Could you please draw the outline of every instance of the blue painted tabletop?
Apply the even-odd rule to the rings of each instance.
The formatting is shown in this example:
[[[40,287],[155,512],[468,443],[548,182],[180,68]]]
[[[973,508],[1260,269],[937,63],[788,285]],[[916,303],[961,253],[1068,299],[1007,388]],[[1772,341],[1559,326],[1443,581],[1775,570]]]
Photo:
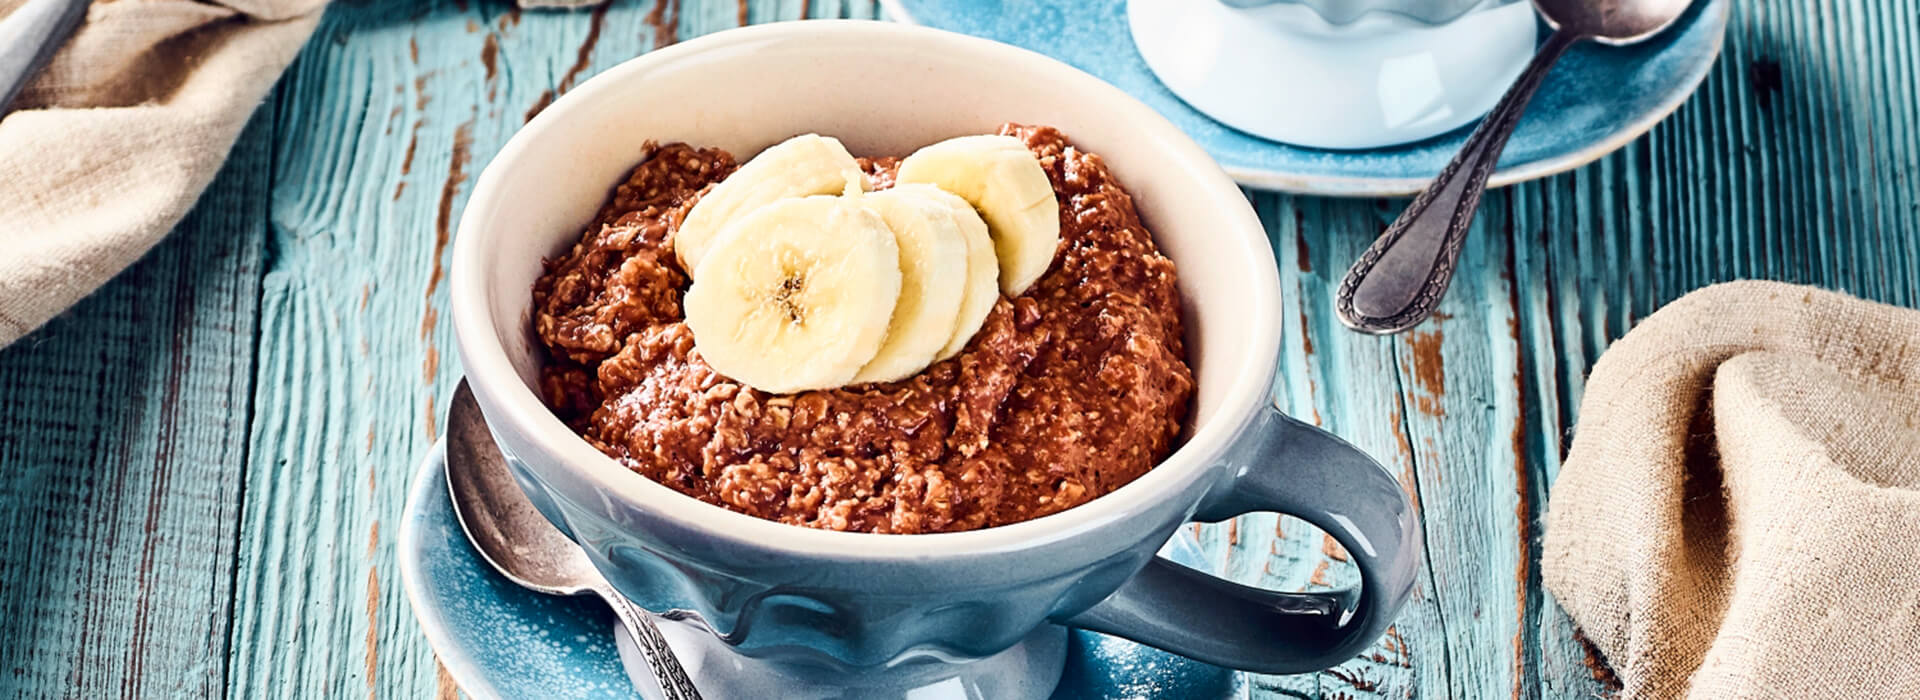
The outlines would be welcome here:
[[[398,581],[394,543],[409,474],[438,434],[443,402],[457,376],[446,309],[446,247],[479,168],[529,116],[588,76],[649,49],[749,22],[877,15],[870,0],[619,0],[590,11],[520,11],[502,0],[340,1],[248,127],[220,175],[181,227],[140,262],[68,313],[0,353],[0,648],[0,697],[450,697],[458,692],[418,630]],[[1288,411],[1338,432],[1400,472],[1422,512],[1427,549],[1416,598],[1388,635],[1360,658],[1324,673],[1252,679],[1252,698],[1585,698],[1608,694],[1607,670],[1539,585],[1539,521],[1574,422],[1586,372],[1606,345],[1664,302],[1714,281],[1755,277],[1809,283],[1906,306],[1920,301],[1920,8],[1914,0],[1786,0],[1735,4],[1723,53],[1694,97],[1649,133],[1593,165],[1490,193],[1468,241],[1461,273],[1433,323],[1386,339],[1346,332],[1329,312],[1337,278],[1405,202],[1251,193],[1283,273],[1285,338],[1278,395]],[[1297,520],[1258,514],[1200,529],[1201,549],[1221,574],[1275,588],[1341,587],[1354,574],[1322,535]]]

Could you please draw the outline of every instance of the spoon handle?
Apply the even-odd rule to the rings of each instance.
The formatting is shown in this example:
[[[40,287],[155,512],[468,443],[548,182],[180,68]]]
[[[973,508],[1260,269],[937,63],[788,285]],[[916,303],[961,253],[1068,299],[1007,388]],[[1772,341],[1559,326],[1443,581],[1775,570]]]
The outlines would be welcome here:
[[[50,61],[57,50],[77,29],[86,15],[91,0],[30,0],[0,20],[0,118],[10,111],[8,105],[19,92]]]
[[[667,700],[701,700],[701,695],[651,619],[626,598],[608,586],[594,589],[615,612],[640,650]]]
[[[1394,334],[1418,324],[1430,315],[1451,282],[1465,236],[1490,176],[1524,109],[1553,64],[1573,45],[1588,37],[1562,29],[1551,35],[1508,91],[1468,138],[1462,150],[1366,251],[1348,272],[1336,292],[1336,313],[1342,323],[1355,330],[1375,334]]]

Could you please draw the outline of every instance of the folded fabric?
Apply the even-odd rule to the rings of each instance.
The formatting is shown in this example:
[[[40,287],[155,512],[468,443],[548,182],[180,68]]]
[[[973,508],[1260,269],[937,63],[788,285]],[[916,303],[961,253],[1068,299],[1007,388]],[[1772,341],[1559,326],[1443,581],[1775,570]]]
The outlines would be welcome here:
[[[16,101],[17,110],[0,121],[0,346],[7,345],[83,297],[145,253],[182,218],[214,176],[245,123],[317,25],[326,0],[95,0],[81,29]],[[527,6],[579,5],[594,0],[524,0]],[[11,13],[29,0],[0,0],[0,17]]]
[[[1920,313],[1815,289],[1772,282],[1737,282],[1695,291],[1651,315],[1603,354],[1588,380],[1570,453],[1551,492],[1542,559],[1545,585],[1610,662],[1628,698],[1920,698]]]
[[[242,127],[315,26],[324,0],[227,0],[219,4],[179,0],[101,0],[94,3],[82,28],[16,101],[17,110],[0,121],[0,345],[12,342],[93,290],[144,253],[180,220],[215,174]],[[0,13],[10,12],[25,0],[0,0]]]

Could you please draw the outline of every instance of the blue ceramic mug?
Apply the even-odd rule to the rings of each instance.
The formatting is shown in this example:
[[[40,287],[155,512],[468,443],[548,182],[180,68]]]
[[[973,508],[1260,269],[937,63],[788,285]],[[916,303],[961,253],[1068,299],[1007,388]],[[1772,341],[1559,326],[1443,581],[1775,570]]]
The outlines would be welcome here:
[[[1364,454],[1331,435],[1282,415],[1269,401],[1280,341],[1278,275],[1263,227],[1239,190],[1192,141],[1152,110],[1107,84],[1056,61],[1009,46],[929,29],[867,22],[803,22],[726,31],[648,54],[611,69],[563,96],[514,136],[486,168],[462,216],[452,264],[453,312],[461,359],[492,432],[535,504],[585,548],[612,584],[643,607],[697,621],[734,652],[759,661],[853,676],[931,659],[946,663],[993,656],[1054,623],[1098,630],[1224,666],[1266,672],[1304,672],[1336,664],[1367,647],[1390,623],[1414,586],[1419,545],[1414,513],[1398,481]],[[1130,191],[1147,226],[1178,269],[1196,390],[1190,429],[1182,446],[1142,478],[1086,504],[1035,520],[969,532],[899,535],[822,531],[762,520],[698,501],[630,472],[577,437],[542,404],[535,391],[541,359],[529,322],[530,291],[544,257],[566,249],[649,141],[683,141],[748,154],[798,132],[838,135],[857,154],[899,154],[952,135],[986,132],[1005,120],[1058,126],[1079,147],[1102,156]],[[1301,517],[1332,534],[1351,554],[1364,580],[1356,591],[1283,594],[1242,586],[1154,557],[1177,527],[1255,511],[1276,511]]]

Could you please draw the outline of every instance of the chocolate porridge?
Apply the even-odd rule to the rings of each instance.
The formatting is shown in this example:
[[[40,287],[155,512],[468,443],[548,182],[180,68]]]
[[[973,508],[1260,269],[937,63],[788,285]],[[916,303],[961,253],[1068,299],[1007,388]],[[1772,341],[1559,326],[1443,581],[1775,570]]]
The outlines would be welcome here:
[[[540,382],[544,400],[591,444],[636,472],[691,496],[757,517],[810,527],[882,533],[923,533],[977,529],[1033,519],[1084,503],[1139,478],[1173,449],[1188,413],[1193,382],[1184,351],[1174,265],[1159,253],[1128,195],[1098,156],[1077,149],[1055,128],[1006,125],[999,132],[1023,140],[1045,168],[1060,204],[1060,244],[1052,268],[1019,298],[1001,298],[965,351],[903,381],[777,396],[754,390],[719,376],[697,353],[680,305],[690,281],[675,259],[673,230],[702,191],[737,167],[727,152],[676,144],[656,147],[616,190],[572,251],[548,262],[533,291],[537,334],[552,356]],[[861,159],[877,189],[891,186],[898,158]]]

